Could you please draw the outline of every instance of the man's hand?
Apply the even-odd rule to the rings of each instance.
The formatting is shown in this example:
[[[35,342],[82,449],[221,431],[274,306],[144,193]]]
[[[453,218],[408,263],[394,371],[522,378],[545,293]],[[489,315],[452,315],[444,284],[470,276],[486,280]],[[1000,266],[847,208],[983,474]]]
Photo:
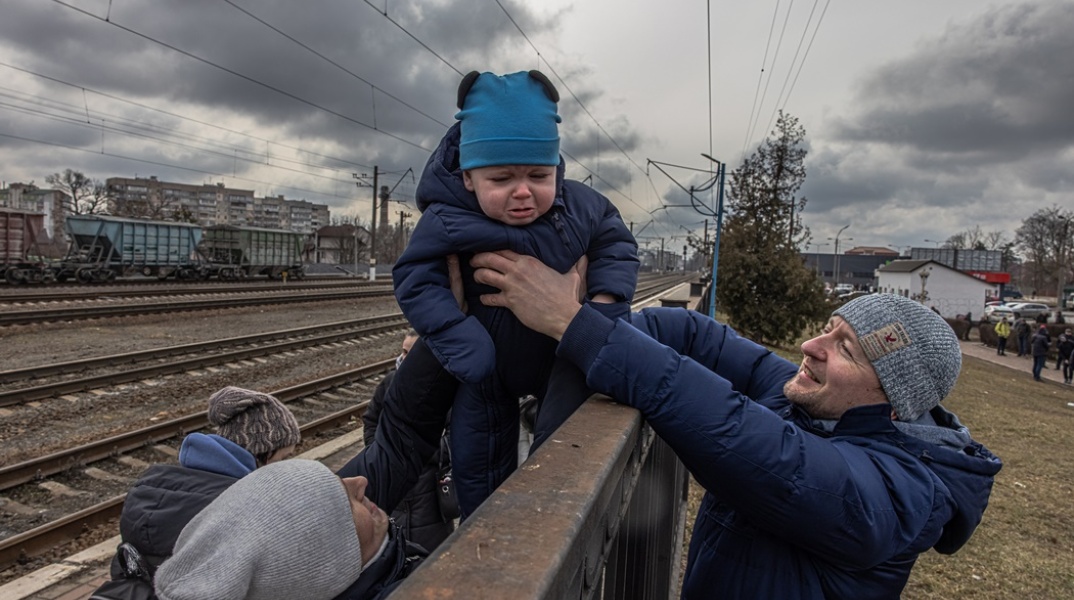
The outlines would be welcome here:
[[[505,307],[512,311],[523,324],[534,330],[559,340],[581,307],[580,300],[585,294],[585,274],[587,259],[583,256],[574,267],[565,274],[560,274],[532,257],[518,254],[509,250],[480,253],[473,257],[471,264],[476,270],[474,275],[475,281],[500,289],[502,293],[481,295],[482,303],[489,306]]]

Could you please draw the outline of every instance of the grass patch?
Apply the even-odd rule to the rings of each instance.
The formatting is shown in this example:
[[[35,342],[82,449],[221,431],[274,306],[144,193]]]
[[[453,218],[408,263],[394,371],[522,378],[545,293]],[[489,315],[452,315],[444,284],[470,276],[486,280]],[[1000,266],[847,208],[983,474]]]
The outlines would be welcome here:
[[[1028,370],[1018,371],[966,356],[958,383],[943,405],[955,413],[977,439],[1003,460],[1004,468],[998,473],[985,517],[968,543],[955,555],[941,555],[933,551],[921,555],[901,596],[905,599],[946,600],[956,598],[983,600],[1015,598],[1036,599],[1074,598],[1074,422],[1074,408],[1066,404],[1074,401],[1074,387],[1033,381]],[[686,545],[702,493],[696,482],[691,481]],[[776,353],[797,363],[801,353],[775,348]]]

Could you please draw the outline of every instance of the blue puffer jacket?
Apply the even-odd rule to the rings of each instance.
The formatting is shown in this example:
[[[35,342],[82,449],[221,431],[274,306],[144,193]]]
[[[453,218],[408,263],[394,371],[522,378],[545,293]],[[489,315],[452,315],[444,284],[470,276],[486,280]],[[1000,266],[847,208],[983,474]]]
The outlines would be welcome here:
[[[620,302],[597,307],[602,313],[615,317],[628,313],[638,273],[637,244],[614,206],[605,197],[579,182],[564,180],[564,163],[557,168],[557,194],[552,208],[534,223],[521,227],[510,226],[484,216],[474,193],[466,190],[458,163],[459,123],[451,127],[426,164],[416,192],[418,206],[423,212],[407,247],[393,269],[396,296],[403,313],[448,370],[462,381],[473,384],[488,378],[497,364],[513,367],[505,370],[512,378],[520,375],[519,365],[548,364],[556,346],[547,337],[525,328],[507,309],[483,306],[477,296],[498,291],[474,282],[468,261],[474,253],[507,249],[538,258],[561,273],[571,268],[583,254],[589,257],[587,279],[589,296],[608,292]],[[469,317],[460,310],[450,291],[445,256],[459,254],[470,313]],[[515,386],[508,382],[508,389],[533,387],[527,385]],[[495,342],[508,341],[497,350]]]
[[[848,410],[838,422],[816,422],[788,402],[781,389],[798,368],[707,317],[680,309],[651,309],[632,315],[632,324],[611,321],[584,307],[563,336],[557,353],[582,368],[592,388],[639,409],[656,432],[669,443],[706,492],[694,528],[682,594],[683,598],[899,598],[918,555],[932,547],[942,553],[953,553],[967,541],[982,517],[1001,460],[975,441],[953,415],[939,407],[915,423],[892,422],[888,405],[863,406]]]

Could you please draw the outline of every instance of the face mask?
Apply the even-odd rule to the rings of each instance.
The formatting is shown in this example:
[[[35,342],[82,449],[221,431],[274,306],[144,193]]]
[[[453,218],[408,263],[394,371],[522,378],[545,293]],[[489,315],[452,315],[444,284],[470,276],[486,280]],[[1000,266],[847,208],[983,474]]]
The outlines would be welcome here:
[[[395,366],[397,370],[400,366],[402,362],[405,357],[405,355],[401,354],[395,358]]]

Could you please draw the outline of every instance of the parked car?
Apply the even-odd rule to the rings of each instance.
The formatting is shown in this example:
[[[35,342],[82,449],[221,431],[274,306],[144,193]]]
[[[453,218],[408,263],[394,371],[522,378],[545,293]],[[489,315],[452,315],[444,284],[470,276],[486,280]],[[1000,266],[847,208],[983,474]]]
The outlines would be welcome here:
[[[997,323],[1001,321],[1003,317],[1007,318],[1009,323],[1013,323],[1016,317],[1014,312],[1009,306],[1000,304],[998,305],[986,306],[984,310],[985,315],[990,323]]]
[[[1005,288],[1001,293],[1001,298],[1005,300],[1008,299],[1019,299],[1023,297],[1023,294],[1018,289],[1014,288]]]
[[[1014,303],[1008,305],[1016,314],[1030,320],[1036,319],[1038,315],[1043,314],[1047,316],[1052,311],[1051,307],[1040,303],[1023,302],[1021,303]]]
[[[840,283],[835,286],[831,294],[837,297],[854,291],[854,285],[847,283]]]
[[[872,292],[860,290],[850,291],[852,292],[843,293],[838,296],[838,300],[843,302],[847,302],[856,298],[867,295],[871,294]]]

